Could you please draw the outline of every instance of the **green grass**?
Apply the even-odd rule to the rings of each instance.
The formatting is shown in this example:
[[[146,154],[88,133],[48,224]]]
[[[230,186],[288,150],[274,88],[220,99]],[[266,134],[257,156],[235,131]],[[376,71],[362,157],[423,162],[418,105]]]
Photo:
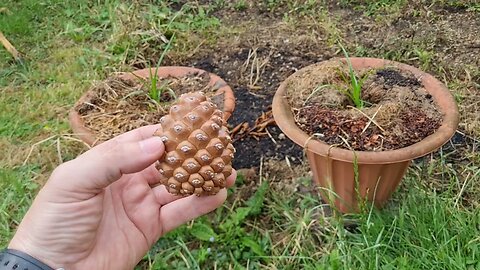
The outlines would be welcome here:
[[[68,111],[80,95],[96,80],[104,79],[109,72],[132,70],[131,64],[137,63],[141,66],[156,66],[172,35],[176,37],[165,60],[170,61],[175,57],[192,57],[199,46],[209,48],[211,53],[216,53],[216,43],[234,41],[248,31],[235,24],[228,25],[216,15],[224,10],[246,12],[260,5],[269,11],[267,19],[284,24],[286,16],[298,33],[318,34],[323,40],[318,40],[325,51],[335,51],[337,39],[351,46],[347,49],[356,55],[377,56],[414,64],[445,79],[459,101],[462,112],[462,130],[468,131],[471,136],[480,135],[476,111],[472,111],[476,103],[480,70],[465,64],[469,75],[455,75],[447,63],[437,61],[438,48],[422,40],[401,40],[399,47],[370,47],[362,43],[353,44],[339,14],[329,12],[329,1],[299,1],[287,0],[254,2],[250,1],[213,1],[209,6],[190,1],[182,8],[177,1],[99,1],[7,0],[0,3],[0,8],[7,7],[9,12],[0,14],[0,29],[24,56],[24,65],[12,60],[6,51],[0,48],[0,169],[0,247],[5,247],[39,188],[59,162],[72,159],[86,148],[72,136],[67,121]],[[442,152],[413,164],[402,184],[386,208],[372,211],[367,207],[365,213],[341,217],[325,216],[318,194],[302,191],[312,189],[309,174],[282,176],[271,174],[256,177],[252,183],[240,176],[235,186],[229,192],[228,202],[217,211],[179,228],[162,238],[138,265],[138,269],[262,269],[479,269],[480,255],[480,173],[480,155],[477,150],[456,153],[462,158],[452,157]],[[408,7],[409,1],[343,1],[342,10],[362,10],[366,20],[387,13],[398,16],[401,9]],[[475,9],[475,3],[468,3],[467,11]],[[290,35],[286,37],[293,43],[295,36]]]
[[[32,179],[37,168],[30,166],[22,166],[17,168],[5,169],[0,169],[0,195],[2,199],[0,202],[0,246],[4,248],[7,244],[16,227],[20,222],[24,214],[33,200],[33,195],[38,186],[38,184],[29,179]]]
[[[356,10],[363,11],[367,16],[382,15],[386,13],[394,13],[399,11],[408,1],[402,0],[341,0],[340,3],[343,6],[348,7],[352,7]]]
[[[365,213],[350,216],[343,218],[323,217],[319,200],[315,196],[296,194],[292,191],[281,191],[282,187],[277,184],[263,184],[249,200],[233,202],[236,207],[232,208],[228,206],[219,210],[209,218],[202,218],[171,233],[159,241],[157,245],[145,259],[144,263],[150,262],[162,269],[170,266],[182,269],[212,269],[215,264],[220,268],[236,267],[240,269],[258,269],[275,266],[279,269],[477,269],[480,265],[480,208],[466,209],[457,205],[450,199],[454,194],[449,192],[440,194],[433,191],[426,191],[422,185],[418,184],[417,169],[413,169],[411,174],[406,178],[401,193],[394,196],[393,201],[388,207],[380,211],[367,208]],[[240,179],[236,192],[242,192],[246,188]],[[299,183],[308,185],[308,179],[298,179]],[[478,178],[472,184],[480,182]]]
[[[443,198],[434,193],[426,194],[422,191],[414,188],[404,197],[402,202],[390,211],[372,213],[372,215],[364,215],[360,217],[360,225],[358,233],[339,234],[337,248],[333,252],[339,259],[344,269],[478,269],[480,265],[480,241],[478,237],[480,222],[480,212],[478,208],[468,211],[463,211],[455,207],[448,198]]]
[[[480,12],[480,3],[477,2],[479,1],[473,0],[441,0],[437,2],[439,2],[445,6],[455,8],[464,9],[470,12]]]

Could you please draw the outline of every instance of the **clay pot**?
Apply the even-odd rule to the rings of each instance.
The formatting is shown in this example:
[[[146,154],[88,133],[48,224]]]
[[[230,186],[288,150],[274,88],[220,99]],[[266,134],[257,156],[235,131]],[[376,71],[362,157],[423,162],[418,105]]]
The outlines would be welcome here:
[[[312,138],[297,126],[286,98],[286,86],[288,79],[282,83],[275,94],[273,101],[273,115],[277,124],[287,137],[305,149],[312,172],[314,182],[320,186],[322,198],[343,213],[359,212],[359,198],[373,202],[375,206],[380,208],[385,204],[397,187],[405,173],[411,161],[436,150],[449,140],[456,130],[459,120],[459,114],[456,102],[446,86],[432,76],[416,68],[405,64],[381,59],[369,58],[351,58],[353,69],[380,68],[387,66],[394,66],[414,73],[416,77],[420,79],[427,92],[432,95],[443,115],[443,121],[439,129],[433,134],[419,142],[407,147],[395,150],[378,152],[358,151],[353,151],[331,146],[318,140]],[[358,167],[358,189],[356,185],[354,168]],[[296,74],[303,73],[300,69]]]
[[[91,146],[101,143],[89,129],[85,126],[81,117],[75,109],[80,104],[90,99],[94,94],[91,89],[85,93],[76,103],[69,113],[69,121],[72,129],[76,136],[86,143]],[[224,95],[224,105],[223,103],[224,120],[227,121],[233,112],[235,105],[235,98],[232,90],[225,81],[215,74],[209,73],[210,77],[210,81],[209,85],[218,89],[215,95]],[[172,66],[167,66],[163,67],[159,67],[157,71],[157,75],[159,78],[174,77],[179,78],[189,74],[206,72],[206,71],[192,67]],[[138,77],[146,79],[150,77],[150,73],[154,74],[155,70],[153,67],[150,72],[149,68],[130,72],[119,73],[119,77],[126,79],[138,80]]]

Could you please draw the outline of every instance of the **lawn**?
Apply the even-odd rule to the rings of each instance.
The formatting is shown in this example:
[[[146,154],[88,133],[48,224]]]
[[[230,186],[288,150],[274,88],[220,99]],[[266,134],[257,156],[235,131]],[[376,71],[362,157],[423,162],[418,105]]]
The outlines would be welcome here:
[[[366,206],[361,214],[340,216],[329,213],[311,182],[308,166],[300,151],[263,154],[252,146],[253,156],[240,171],[236,184],[230,189],[227,203],[216,211],[179,228],[160,239],[139,264],[138,269],[480,269],[480,47],[480,5],[474,0],[421,0],[341,1],[319,0],[153,1],[113,0],[105,1],[5,0],[0,3],[0,30],[22,55],[17,61],[0,46],[0,226],[0,247],[5,247],[37,192],[55,167],[89,149],[71,133],[67,113],[78,98],[96,81],[104,79],[113,72],[132,70],[156,65],[170,38],[175,38],[162,64],[195,66],[218,74],[230,84],[238,96],[247,96],[266,104],[281,81],[301,67],[334,57],[342,57],[339,40],[353,56],[379,57],[411,64],[432,74],[446,84],[458,102],[462,120],[455,137],[438,151],[414,161],[401,185],[384,209],[379,210]],[[241,117],[233,115],[231,126],[238,124]],[[250,106],[247,102],[236,106]]]

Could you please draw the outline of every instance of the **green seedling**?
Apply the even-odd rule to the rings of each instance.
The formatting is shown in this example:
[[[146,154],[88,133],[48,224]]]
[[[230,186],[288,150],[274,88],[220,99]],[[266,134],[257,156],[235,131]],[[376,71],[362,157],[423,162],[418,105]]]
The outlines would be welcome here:
[[[176,99],[176,96],[173,90],[167,87],[168,81],[164,82],[159,88],[158,83],[158,70],[162,63],[164,58],[170,49],[173,42],[175,38],[175,33],[173,33],[167,44],[158,61],[154,72],[152,74],[152,68],[149,69],[150,87],[149,92],[149,96],[152,100],[159,103],[162,96],[165,91],[168,91],[173,98]],[[184,5],[173,17],[168,24],[165,31],[168,31],[177,17],[183,12]]]
[[[348,86],[347,88],[343,88],[333,84],[327,84],[316,87],[304,102],[305,106],[310,98],[311,99],[315,93],[316,93],[327,87],[331,87],[342,93],[346,95],[355,106],[356,108],[360,109],[364,107],[365,103],[361,98],[362,88],[364,81],[368,78],[368,74],[362,78],[358,78],[353,68],[348,54],[343,46],[339,44],[344,54],[349,68],[349,72],[347,77],[343,72],[339,72],[342,79]]]
[[[348,88],[344,89],[340,88],[339,90],[350,98],[350,100],[354,103],[355,107],[360,109],[364,107],[364,102],[361,98],[361,94],[362,88],[364,82],[367,77],[361,78],[363,79],[358,79],[356,74],[353,68],[348,54],[344,47],[340,44],[339,44],[345,56],[349,69],[349,79],[342,73],[340,73],[344,81],[349,83]]]
[[[152,71],[151,67],[149,70],[150,86],[149,93],[149,97],[153,100],[160,103],[160,99],[164,92],[167,91],[175,98],[175,94],[170,88],[166,87],[168,83],[168,81],[164,82],[159,88],[158,83],[158,69],[163,61],[164,58],[168,51],[170,50],[172,41],[174,40],[175,34],[173,34],[166,46],[160,57],[155,69],[155,73],[154,71],[152,75]]]

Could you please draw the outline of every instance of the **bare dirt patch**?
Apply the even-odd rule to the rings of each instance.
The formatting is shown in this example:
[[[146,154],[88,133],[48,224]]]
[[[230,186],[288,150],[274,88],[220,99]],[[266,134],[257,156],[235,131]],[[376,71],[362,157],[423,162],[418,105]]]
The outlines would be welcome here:
[[[234,146],[238,150],[232,165],[236,168],[247,168],[254,167],[259,168],[262,159],[271,158],[283,160],[287,159],[293,164],[298,164],[303,159],[302,149],[287,138],[275,124],[270,122],[259,135],[257,125],[273,119],[271,115],[271,105],[274,94],[281,82],[298,69],[325,58],[321,55],[307,54],[303,50],[291,49],[290,44],[284,44],[283,40],[272,40],[266,43],[253,41],[247,36],[241,43],[222,44],[215,48],[216,54],[199,51],[197,57],[176,62],[174,64],[191,65],[215,73],[224,79],[233,89],[236,100],[236,108],[228,122],[232,132],[239,126],[245,126],[244,130],[251,131],[240,134],[233,132]],[[251,54],[252,50],[256,50],[256,57],[260,59],[259,64],[266,59],[269,60],[260,71],[251,76],[258,77],[254,88],[250,83],[251,68],[241,69],[249,60],[250,54],[250,66],[253,62]],[[262,121],[262,115],[270,115],[269,119]]]

